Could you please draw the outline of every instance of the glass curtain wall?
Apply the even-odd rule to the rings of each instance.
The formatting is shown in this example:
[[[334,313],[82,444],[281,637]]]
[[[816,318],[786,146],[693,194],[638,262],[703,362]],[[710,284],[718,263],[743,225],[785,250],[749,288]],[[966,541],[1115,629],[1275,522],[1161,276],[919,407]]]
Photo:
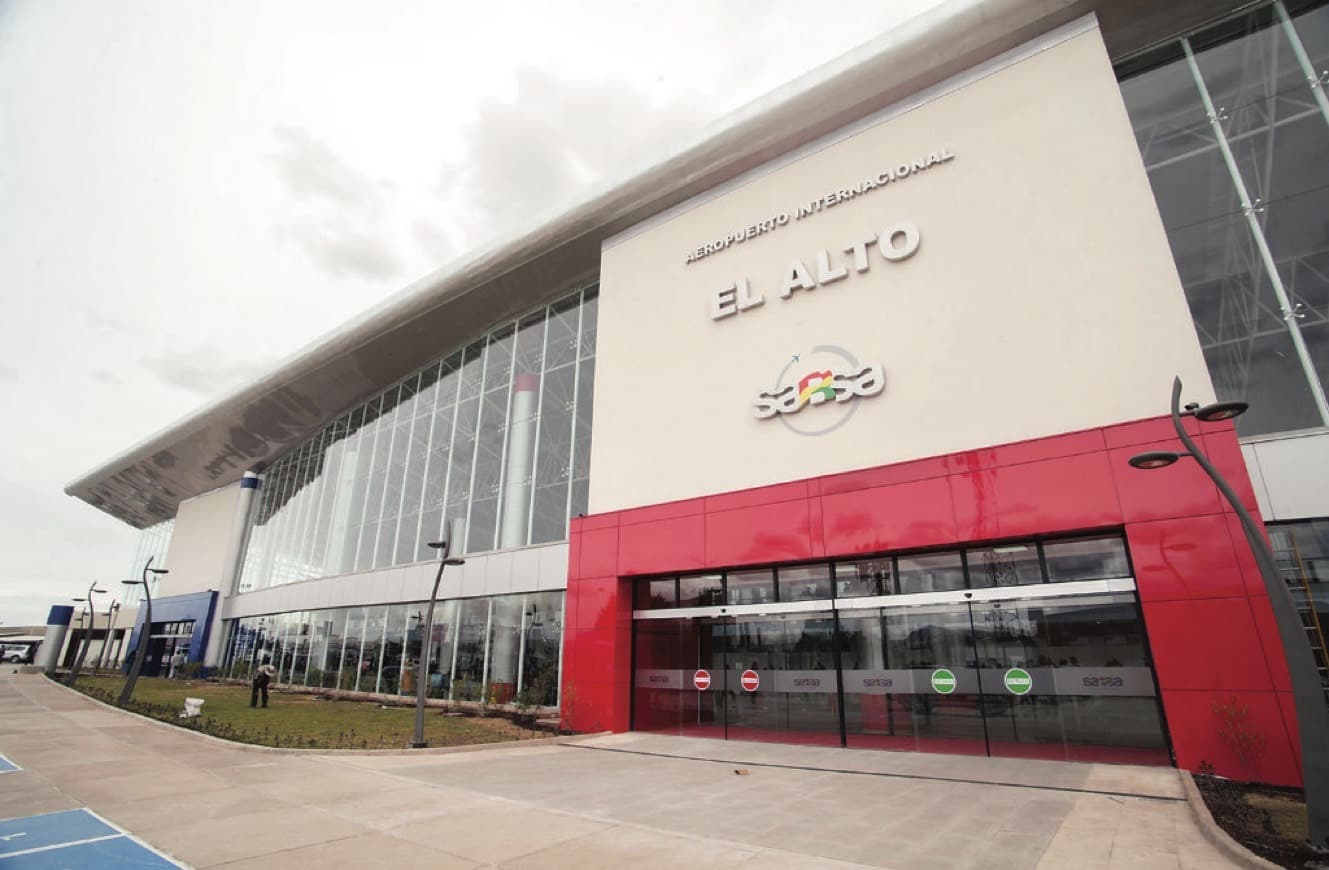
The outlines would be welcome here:
[[[1007,756],[1167,764],[1169,757],[1153,673],[1124,541],[1116,533],[871,557],[826,563],[642,579],[635,583],[633,729],[742,739]],[[967,590],[991,590],[977,602]],[[804,613],[780,605],[799,602]]]
[[[1327,702],[1329,702],[1329,519],[1308,519],[1267,525],[1267,529],[1283,579],[1287,583],[1310,641]]]
[[[303,580],[400,565],[431,558],[427,543],[438,538],[445,518],[462,524],[456,552],[480,552],[565,540],[569,517],[586,511],[598,289],[592,285],[494,330],[421,370],[332,421],[323,430],[276,461],[266,473],[238,591],[244,592]]]
[[[1251,410],[1236,421],[1240,435],[1251,435],[1329,425],[1325,391],[1329,373],[1329,222],[1329,103],[1325,93],[1329,63],[1329,5],[1277,1],[1118,64],[1120,85],[1218,397],[1250,401]]]
[[[427,601],[274,614],[230,621],[220,676],[244,680],[266,656],[278,670],[277,683],[393,695],[414,695]],[[436,604],[431,640],[427,691],[428,697],[554,707],[558,700],[564,592],[547,592],[441,601]]]
[[[169,548],[175,522],[174,518],[141,530],[136,548],[128,574],[129,579],[141,579],[143,569],[149,558],[153,558],[153,564],[162,567]],[[142,599],[142,587],[122,587],[122,607],[135,607]],[[149,575],[152,586],[152,593],[156,596],[159,579],[156,575]]]

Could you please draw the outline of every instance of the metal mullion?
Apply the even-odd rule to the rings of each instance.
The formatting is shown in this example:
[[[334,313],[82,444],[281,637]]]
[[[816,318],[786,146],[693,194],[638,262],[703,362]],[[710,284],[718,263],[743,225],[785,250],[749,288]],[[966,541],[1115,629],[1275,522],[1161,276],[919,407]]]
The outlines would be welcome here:
[[[355,463],[359,462],[359,454],[365,406],[361,404],[347,413],[347,430],[337,474],[337,489],[332,504],[334,511],[329,520],[328,538],[325,544],[324,565],[329,566],[334,565],[332,556],[335,548],[337,554],[332,573],[342,574],[342,555],[345,551],[346,537],[349,519],[349,508],[345,515],[339,537],[334,537],[338,500],[342,498],[349,499],[354,489],[354,481],[345,481],[347,462],[353,452]],[[360,424],[355,424],[358,413]],[[342,492],[343,486],[347,487],[346,491]]]
[[[493,621],[494,615],[494,597],[490,595],[487,599],[487,614],[482,671],[481,690],[481,704],[487,703],[489,696],[488,687],[490,672],[492,645],[492,633],[494,629]]]
[[[1307,110],[1273,120],[1257,128],[1243,132],[1229,137],[1229,143],[1246,140],[1260,134],[1266,127],[1279,127],[1291,124],[1317,113],[1315,109],[1309,107]],[[1216,142],[1210,142],[1188,151],[1168,157],[1146,165],[1146,171],[1151,172],[1220,148]],[[1191,225],[1180,225],[1183,227]]]
[[[387,455],[385,461],[383,483],[383,493],[380,499],[379,513],[375,529],[375,538],[369,568],[373,569],[379,567],[378,558],[379,543],[382,539],[381,528],[388,501],[388,495],[387,488],[390,481],[393,456],[395,452],[397,439],[397,424],[401,413],[402,405],[401,393],[404,388],[404,382],[397,387],[396,402],[392,412],[392,420],[389,426],[391,431]],[[395,526],[394,528],[394,547],[395,545]]]
[[[457,388],[453,403],[447,458],[441,497],[441,506],[440,532],[448,522],[447,509],[453,454],[455,448],[456,430],[462,396],[462,384],[464,379],[465,353],[464,347],[459,356],[459,365],[457,371]],[[418,531],[415,551],[418,555],[421,539],[423,535],[424,509],[422,504],[420,527]],[[430,450],[432,454],[433,447],[431,434]],[[453,542],[453,547],[457,546],[460,542]]]
[[[490,339],[493,331],[485,335],[477,402],[478,402],[475,426],[475,436],[471,461],[464,529],[465,538],[461,552],[470,552],[469,543],[471,528],[470,521],[475,494],[476,468],[484,410],[484,390],[490,353]],[[445,511],[446,509],[446,492],[445,494]],[[463,355],[463,370],[465,362]]]
[[[393,551],[389,558],[389,565],[397,564],[395,557],[397,544],[405,511],[407,484],[407,477],[414,448],[414,432],[419,415],[417,411],[421,403],[421,391],[420,386],[423,376],[423,370],[416,375],[415,383],[416,389],[412,397],[411,418],[406,433],[406,451],[402,463],[402,480],[398,488],[400,492],[397,513],[397,519],[391,539]],[[385,505],[388,495],[385,489]],[[399,415],[402,408],[399,403]],[[410,561],[414,561],[414,552]]]
[[[463,603],[465,599],[457,599],[454,606],[453,631],[453,640],[451,656],[449,667],[449,683],[447,687],[447,699],[450,701],[454,699],[454,689],[456,681],[455,673],[456,661],[461,631],[462,614],[464,607]],[[432,633],[428,641],[432,643]]]
[[[288,541],[288,550],[294,555],[288,562],[287,574],[290,582],[303,578],[303,572],[296,569],[303,563],[304,533],[311,507],[311,489],[313,482],[313,464],[321,439],[321,435],[317,438],[310,438],[307,442],[307,450],[302,452],[296,495],[298,503]]]
[[[1238,193],[1247,222],[1264,264],[1265,270],[1280,306],[1282,315],[1302,366],[1303,373],[1319,411],[1322,425],[1329,425],[1329,404],[1295,317],[1275,261],[1255,213],[1255,209],[1225,135],[1218,115],[1203,79],[1188,39],[1183,38],[1181,42],[1192,77],[1200,95],[1233,184]]]
[[[410,553],[410,561],[416,561],[419,550],[420,536],[422,532],[425,510],[425,497],[428,487],[429,474],[432,463],[434,450],[434,436],[436,429],[438,404],[437,400],[442,387],[444,358],[438,361],[438,374],[435,381],[436,386],[433,392],[435,400],[434,406],[430,413],[429,430],[426,437],[424,462],[418,502],[419,508],[416,533]],[[446,504],[446,475],[445,477],[445,488],[443,492],[443,499]],[[460,368],[457,375],[460,382]]]
[[[527,610],[529,595],[523,594],[521,601],[521,612],[519,634],[519,646],[515,684],[515,692],[519,696],[523,688],[523,675],[526,644],[527,622],[528,615]]]
[[[290,514],[289,508],[295,491],[296,469],[298,465],[298,450],[288,454],[281,468],[281,490],[274,506],[275,512],[273,518],[278,522],[274,530],[271,565],[268,572],[269,580],[269,587],[284,584],[284,577],[280,576],[280,566],[284,558],[286,541],[289,534]]]
[[[277,555],[276,567],[281,586],[289,581],[289,550],[294,527],[298,518],[298,508],[296,502],[300,492],[300,481],[302,473],[301,455],[307,447],[307,442],[292,453],[287,466],[287,485],[283,509],[282,530]]]
[[[556,682],[556,693],[555,706],[561,708],[566,628],[566,616],[567,596],[565,588],[560,605],[560,637],[557,670],[558,678]]]
[[[318,447],[316,441],[321,442],[321,438],[310,438],[306,443],[306,449],[302,451],[296,483],[295,508],[291,530],[288,536],[287,548],[292,557],[288,559],[287,582],[293,582],[297,579],[303,579],[303,575],[297,577],[297,566],[302,562],[303,546],[303,535],[309,512],[314,457]]]
[[[285,518],[279,515],[285,503],[283,500],[290,491],[291,477],[288,470],[290,465],[289,458],[278,466],[278,482],[279,488],[275,488],[274,496],[269,514],[270,536],[271,541],[266,559],[267,564],[265,572],[266,582],[264,588],[271,588],[273,575],[285,529]]]
[[[383,608],[383,625],[379,640],[378,665],[377,663],[376,678],[374,692],[381,695],[383,667],[385,657],[387,633],[389,622],[389,618],[392,612],[391,605],[381,605]]]
[[[548,368],[548,345],[550,329],[550,315],[552,306],[544,306],[544,332],[542,345],[535,422],[534,442],[530,467],[531,481],[528,504],[527,531],[524,544],[529,545],[533,537],[533,518],[537,486],[541,440],[540,435],[543,419],[544,378]]]
[[[512,394],[518,362],[517,353],[520,341],[521,320],[513,320],[512,357],[505,400],[505,420],[502,432],[499,466],[499,477],[496,501],[495,526],[493,544],[490,549],[498,549],[501,545],[502,522],[505,499],[505,488],[507,475],[506,460],[511,437],[513,395]]]
[[[585,287],[579,292],[579,302],[577,310],[576,349],[573,355],[573,392],[570,413],[570,435],[568,455],[568,486],[565,505],[564,539],[568,536],[567,529],[570,524],[574,488],[576,449],[578,430],[577,409],[580,392],[581,346],[583,318],[586,304]]]
[[[304,540],[301,551],[305,570],[302,579],[319,575],[313,568],[314,547],[318,526],[322,516],[323,494],[328,488],[328,451],[331,447],[331,439],[334,434],[334,420],[320,433],[319,444],[313,456],[314,463],[311,467],[311,471],[314,475],[310,484],[310,506],[303,532]]]
[[[309,548],[309,527],[312,519],[317,510],[318,490],[321,482],[316,471],[322,455],[323,444],[327,435],[326,426],[311,443],[317,442],[312,448],[306,461],[305,482],[297,536],[297,547],[298,581],[309,577],[307,552]]]
[[[341,449],[336,455],[336,468],[331,467],[330,452],[338,446],[335,436],[339,433],[338,427],[344,419],[347,433],[349,433],[350,413],[343,418],[335,419],[329,428],[329,433],[334,437],[331,443],[326,446],[324,453],[324,484],[321,488],[318,511],[315,519],[314,534],[310,543],[310,563],[317,557],[321,560],[318,564],[316,577],[326,576],[327,570],[326,548],[327,537],[324,542],[324,551],[321,555],[314,552],[319,528],[322,527],[325,508],[330,512],[336,501],[341,471],[346,445],[346,434],[343,434]],[[327,520],[331,524],[331,515]]]
[[[360,569],[360,552],[364,537],[364,526],[367,516],[368,495],[373,485],[377,445],[382,429],[383,403],[385,399],[385,394],[379,396],[378,413],[373,423],[374,427],[373,440],[368,453],[368,464],[365,477],[365,487],[362,499],[362,508],[358,530],[355,552],[349,573],[357,573]]]
[[[1329,124],[1329,99],[1325,93],[1325,82],[1317,75],[1296,29],[1285,8],[1283,0],[1275,0],[1274,9],[1303,73],[1306,77],[1314,99],[1327,124]]]

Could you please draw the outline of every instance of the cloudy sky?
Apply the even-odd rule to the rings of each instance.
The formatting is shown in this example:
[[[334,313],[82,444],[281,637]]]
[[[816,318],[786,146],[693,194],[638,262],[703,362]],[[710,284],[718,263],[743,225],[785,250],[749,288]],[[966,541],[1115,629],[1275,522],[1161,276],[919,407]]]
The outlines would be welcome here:
[[[319,0],[192,2],[0,0],[0,405],[5,417],[0,442],[0,624],[42,623],[49,605],[83,593],[91,580],[116,586],[128,573],[138,532],[63,494],[65,483],[266,367],[455,256],[664,156],[734,109],[919,13],[938,0],[672,0],[668,2],[444,2]]]

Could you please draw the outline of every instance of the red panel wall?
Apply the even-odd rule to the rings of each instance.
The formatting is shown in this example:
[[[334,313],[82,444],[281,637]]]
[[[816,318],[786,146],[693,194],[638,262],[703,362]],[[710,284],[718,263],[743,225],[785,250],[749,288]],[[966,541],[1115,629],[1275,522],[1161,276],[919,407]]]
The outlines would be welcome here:
[[[564,666],[564,715],[567,726],[583,731],[628,730],[631,686],[631,578],[642,575],[793,561],[1111,527],[1125,528],[1178,765],[1193,770],[1206,761],[1228,777],[1299,786],[1300,768],[1287,672],[1265,591],[1236,519],[1198,466],[1184,461],[1164,470],[1140,471],[1126,464],[1130,455],[1148,450],[1181,450],[1165,417],[916,461],[576,519],[572,521]],[[1257,505],[1231,424],[1204,425],[1201,443],[1253,511]],[[1223,732],[1223,708],[1246,711],[1242,728],[1257,736],[1260,749],[1240,755]]]

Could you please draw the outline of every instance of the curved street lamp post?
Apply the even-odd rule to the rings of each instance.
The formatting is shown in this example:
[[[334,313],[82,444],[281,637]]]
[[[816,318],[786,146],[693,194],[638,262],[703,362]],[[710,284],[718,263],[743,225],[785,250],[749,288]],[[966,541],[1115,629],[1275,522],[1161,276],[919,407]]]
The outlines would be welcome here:
[[[102,668],[105,656],[111,642],[114,629],[115,617],[120,607],[119,601],[112,601],[108,607],[106,637],[99,651],[94,667],[94,673],[98,673]]]
[[[1221,402],[1202,407],[1192,403],[1180,408],[1182,383],[1179,377],[1174,379],[1171,400],[1171,418],[1178,437],[1187,452],[1152,451],[1131,457],[1128,464],[1138,469],[1155,469],[1169,466],[1184,457],[1193,458],[1215,484],[1239,519],[1259,569],[1273,611],[1290,677],[1300,739],[1309,836],[1312,846],[1322,850],[1329,845],[1329,707],[1304,627],[1262,528],[1243,505],[1237,494],[1185,431],[1181,416],[1192,416],[1202,422],[1217,422],[1238,416],[1249,407],[1245,402]]]
[[[432,648],[432,624],[437,595],[445,567],[463,565],[465,560],[458,558],[449,558],[453,536],[449,523],[444,522],[442,540],[435,542],[429,542],[428,546],[440,551],[440,561],[425,618],[421,638],[421,651],[418,657],[417,691],[413,741],[411,748],[423,748],[428,745],[424,737],[424,720],[430,652]]]
[[[88,616],[87,620],[88,624],[83,636],[79,651],[65,683],[72,687],[78,677],[90,646],[92,634],[95,626],[95,607],[93,603],[93,593],[105,593],[106,590],[96,588],[95,581],[90,585],[86,599],[74,599],[78,602],[86,602],[85,608]]]
[[[145,599],[145,618],[132,665],[118,700],[118,704],[123,706],[130,700],[144,661],[152,627],[152,613],[149,574],[162,575],[169,573],[167,569],[154,569],[150,567],[154,557],[150,557],[144,566],[141,580],[130,580],[122,581],[123,585],[131,586],[142,585]]]

